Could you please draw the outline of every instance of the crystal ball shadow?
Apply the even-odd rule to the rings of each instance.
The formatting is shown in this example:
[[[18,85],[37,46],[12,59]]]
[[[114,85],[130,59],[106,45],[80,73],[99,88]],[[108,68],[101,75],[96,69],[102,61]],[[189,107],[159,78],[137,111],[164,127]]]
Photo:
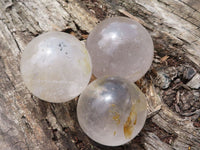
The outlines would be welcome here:
[[[153,58],[153,50],[154,52],[153,43],[151,37],[145,28],[140,24],[134,20],[123,17],[114,17],[105,20],[98,24],[92,31],[89,35],[86,42],[86,46],[90,54],[92,61],[93,69],[93,73],[97,78],[105,76],[117,76],[125,78],[130,80],[134,82],[141,78],[148,70],[150,68]]]
[[[22,77],[26,86],[34,95],[43,100],[56,103],[69,101],[79,95],[85,88],[89,82],[91,75],[92,66],[90,57],[86,49],[78,39],[71,35],[66,33],[60,32],[56,32],[52,31],[52,32],[45,33],[33,39],[27,46],[23,52],[21,58],[20,70],[21,70]]]
[[[117,146],[122,145],[130,141],[140,132],[144,125],[146,118],[147,112],[147,108],[146,99],[143,93],[139,90],[135,84],[132,84],[128,81],[124,79],[117,77],[104,77],[96,80],[91,83],[83,92],[80,96],[77,106],[77,115],[79,123],[84,132],[94,141],[103,145],[110,146]]]

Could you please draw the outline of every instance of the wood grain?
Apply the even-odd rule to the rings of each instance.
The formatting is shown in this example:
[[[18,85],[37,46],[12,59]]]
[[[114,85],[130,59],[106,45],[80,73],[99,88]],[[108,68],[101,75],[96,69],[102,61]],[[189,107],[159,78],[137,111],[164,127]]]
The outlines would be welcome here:
[[[133,149],[162,150],[175,149],[179,150],[188,149],[195,150],[199,149],[200,143],[200,130],[199,126],[194,126],[194,121],[199,119],[199,107],[195,106],[191,111],[195,113],[184,111],[190,115],[185,116],[177,112],[174,107],[168,105],[168,101],[174,100],[178,97],[183,100],[182,96],[176,93],[193,92],[198,95],[200,91],[191,89],[185,85],[184,81],[179,84],[173,80],[168,89],[164,90],[155,85],[154,82],[157,70],[164,67],[175,67],[177,70],[181,66],[188,65],[192,66],[199,74],[200,70],[200,0],[134,0],[130,1],[122,0],[78,0],[39,0],[29,0],[25,1],[21,0],[0,0],[0,150],[44,150],[109,149]],[[79,127],[76,115],[76,109],[77,99],[64,104],[53,104],[42,101],[32,95],[25,86],[22,80],[19,67],[20,63],[20,56],[29,41],[41,33],[53,30],[68,32],[83,40],[87,35],[99,21],[107,17],[121,15],[136,18],[148,29],[153,39],[155,48],[155,54],[154,61],[150,70],[137,84],[147,96],[148,100],[148,118],[145,126],[141,133],[131,142],[123,146],[113,148],[105,147],[94,142],[87,137]],[[162,58],[167,56],[167,58],[163,63]],[[198,96],[195,104],[200,101]],[[177,105],[177,106],[182,110],[181,106]]]

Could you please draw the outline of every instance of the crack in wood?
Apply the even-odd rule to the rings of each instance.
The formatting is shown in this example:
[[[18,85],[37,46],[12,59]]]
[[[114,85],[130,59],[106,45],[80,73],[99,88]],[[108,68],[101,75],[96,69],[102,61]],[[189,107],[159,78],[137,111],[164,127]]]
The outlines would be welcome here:
[[[5,149],[46,149],[50,150],[61,149],[111,149],[100,145],[88,139],[86,135],[82,132],[76,118],[76,102],[72,102],[61,104],[50,104],[42,101],[30,94],[19,77],[19,54],[29,40],[43,32],[55,29],[61,31],[65,31],[68,27],[81,39],[82,34],[88,34],[97,23],[99,19],[90,14],[88,10],[83,6],[85,1],[70,0],[66,1],[62,0],[50,1],[52,0],[30,1],[24,1],[20,0],[14,1],[0,0],[0,25],[1,29],[0,34],[0,102],[0,113],[12,118],[0,122],[0,132],[7,124],[8,128],[3,131],[11,137],[4,137],[6,140],[2,145],[1,134],[0,135],[0,141],[1,147],[5,146]],[[101,7],[106,7],[106,12],[104,17],[119,15],[118,9],[124,9],[129,13],[139,18],[152,35],[156,49],[155,54],[161,58],[163,54],[169,57],[165,62],[173,66],[185,63],[191,64],[199,73],[200,69],[200,65],[194,63],[184,55],[189,55],[194,59],[200,58],[194,53],[189,54],[188,49],[194,50],[200,47],[198,45],[200,34],[198,30],[200,27],[192,24],[196,24],[200,15],[199,11],[187,2],[183,1],[185,7],[193,11],[191,12],[184,12],[186,16],[182,16],[180,8],[175,12],[176,7],[180,6],[180,1],[175,0],[173,6],[169,6],[171,1],[157,1],[153,0],[149,1],[141,0],[130,1],[120,0],[113,1],[99,0],[88,0],[87,6],[96,1],[95,7],[99,4],[104,5]],[[162,134],[168,138],[172,135],[178,135],[175,139],[168,143],[151,131],[147,132],[144,129],[138,137],[128,144],[114,149],[122,150],[123,149],[133,149],[136,147],[139,149],[155,149],[160,148],[160,150],[189,148],[194,149],[199,149],[199,137],[198,128],[192,126],[193,122],[189,119],[199,114],[199,110],[185,114],[185,120],[180,116],[171,110],[163,103],[162,98],[158,93],[162,95],[162,91],[156,87],[153,96],[148,93],[153,103],[151,104],[152,114],[147,118],[151,120],[161,129],[167,132]],[[164,63],[157,64],[153,62],[152,68],[160,67],[164,66]],[[158,7],[151,11],[150,5],[154,2]],[[149,81],[142,86],[149,91]],[[150,78],[152,71],[149,72],[144,79],[144,83],[146,78]],[[162,2],[167,3],[167,7],[161,8]],[[172,18],[164,16],[165,18],[161,15],[173,15]],[[163,11],[162,13],[156,12],[156,9]],[[190,15],[193,20],[188,21]],[[172,23],[167,19],[172,19]],[[30,127],[32,131],[26,129]],[[26,116],[25,119],[20,116]],[[11,120],[16,123],[10,123]],[[13,141],[13,137],[17,139]],[[197,47],[193,48],[194,44]],[[15,147],[12,147],[13,142]]]

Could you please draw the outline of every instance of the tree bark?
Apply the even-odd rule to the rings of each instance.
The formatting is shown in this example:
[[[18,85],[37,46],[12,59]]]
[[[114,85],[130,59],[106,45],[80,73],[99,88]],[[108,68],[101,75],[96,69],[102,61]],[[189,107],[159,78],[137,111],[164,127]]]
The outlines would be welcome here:
[[[185,149],[197,150],[200,146],[200,94],[199,81],[197,77],[200,73],[200,0],[81,0],[53,0],[29,0],[25,1],[21,0],[0,0],[0,150],[55,150],[59,149],[63,150],[70,149],[114,149],[118,150],[127,149],[168,150],[174,149],[181,150]],[[89,139],[82,131],[77,121],[76,112],[77,98],[69,102],[60,104],[47,103],[37,98],[31,94],[25,86],[22,80],[19,68],[20,60],[20,55],[29,41],[38,35],[44,32],[54,30],[66,32],[74,35],[81,40],[85,40],[88,34],[98,22],[111,16],[126,16],[138,21],[149,31],[153,39],[155,50],[153,63],[148,73],[140,80],[136,82],[148,98],[148,118],[142,132],[133,140],[128,144],[118,147],[111,148],[100,145]]]

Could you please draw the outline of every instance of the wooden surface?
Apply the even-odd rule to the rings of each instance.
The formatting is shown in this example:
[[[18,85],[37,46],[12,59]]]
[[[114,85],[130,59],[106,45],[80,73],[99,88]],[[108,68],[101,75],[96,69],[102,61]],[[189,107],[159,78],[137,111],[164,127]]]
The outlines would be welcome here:
[[[78,0],[25,0],[0,0],[0,150],[56,150],[97,149],[114,149],[119,150],[126,149],[169,150],[173,149],[182,150],[197,150],[200,146],[200,89],[198,86],[200,81],[198,77],[200,70],[200,0]],[[111,16],[126,16],[138,21],[145,26],[150,33],[153,39],[155,48],[154,59],[151,70],[136,84],[141,88],[148,98],[148,118],[142,132],[133,140],[128,144],[118,147],[111,148],[100,145],[89,139],[82,131],[79,126],[76,115],[76,109],[77,99],[63,104],[53,104],[42,101],[32,95],[25,86],[22,80],[19,69],[20,55],[29,41],[38,35],[44,32],[54,30],[66,32],[74,35],[81,40],[85,40],[88,34],[98,22]],[[187,68],[194,70],[195,77],[187,77]]]

